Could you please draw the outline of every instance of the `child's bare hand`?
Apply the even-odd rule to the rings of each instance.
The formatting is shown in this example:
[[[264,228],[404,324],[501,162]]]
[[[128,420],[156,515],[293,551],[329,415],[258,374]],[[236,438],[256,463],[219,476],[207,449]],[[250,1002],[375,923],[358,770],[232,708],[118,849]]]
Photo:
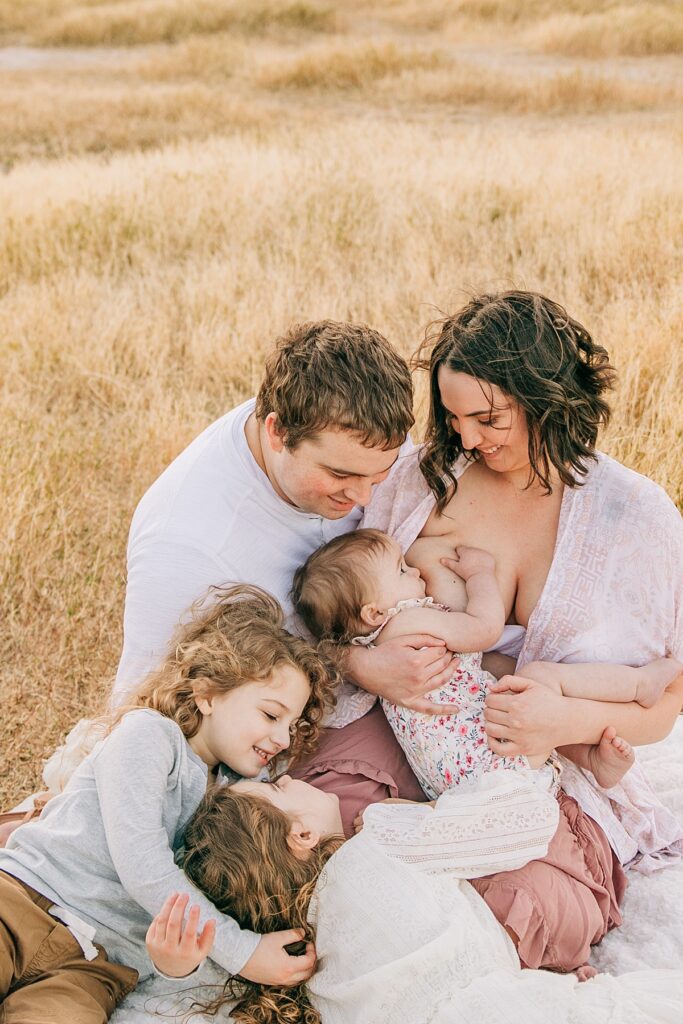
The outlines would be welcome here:
[[[184,916],[189,900],[189,895],[173,893],[166,901],[158,915],[153,919],[146,936],[146,945],[149,956],[159,971],[170,977],[183,977],[192,973],[210,953],[215,938],[216,924],[215,920],[209,920],[198,934],[200,910],[195,904],[190,907],[186,922]]]
[[[481,572],[493,572],[495,568],[495,560],[490,553],[477,548],[461,545],[455,548],[455,558],[440,558],[441,563],[455,573],[464,580],[468,580],[472,576]]]
[[[300,984],[312,976],[316,963],[316,954],[314,945],[310,942],[306,943],[305,950],[301,955],[290,955],[283,947],[290,944],[301,942],[305,934],[303,929],[291,929],[262,935],[254,953],[241,970],[240,975],[246,979],[260,984],[287,987]]]

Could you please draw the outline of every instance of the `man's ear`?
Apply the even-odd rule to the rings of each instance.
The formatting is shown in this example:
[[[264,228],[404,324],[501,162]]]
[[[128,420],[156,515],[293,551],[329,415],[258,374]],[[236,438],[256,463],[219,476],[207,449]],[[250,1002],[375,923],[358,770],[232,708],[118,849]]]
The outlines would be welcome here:
[[[319,832],[304,827],[300,821],[292,821],[290,832],[287,838],[287,844],[296,857],[303,860],[307,859],[313,849],[315,849],[319,843],[321,838]]]
[[[213,709],[213,701],[214,695],[209,680],[205,678],[199,678],[193,681],[193,694],[196,705],[203,717],[211,714]]]
[[[360,615],[361,620],[367,625],[376,628],[382,624],[386,617],[386,613],[378,608],[373,604],[367,604],[362,607]]]
[[[279,453],[285,448],[285,438],[284,433],[279,426],[277,414],[272,412],[265,417],[264,426],[266,436],[269,446],[273,452]]]

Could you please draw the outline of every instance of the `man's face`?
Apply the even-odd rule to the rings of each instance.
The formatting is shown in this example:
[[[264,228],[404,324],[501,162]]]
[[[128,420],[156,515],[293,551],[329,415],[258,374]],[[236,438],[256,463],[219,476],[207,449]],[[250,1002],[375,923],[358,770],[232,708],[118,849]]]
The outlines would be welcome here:
[[[399,453],[398,448],[388,450],[364,445],[358,435],[346,430],[333,428],[324,430],[314,437],[305,440],[292,450],[286,447],[277,431],[275,419],[268,416],[265,422],[268,451],[264,453],[271,482],[282,498],[300,510],[332,520],[343,518],[357,505],[364,506],[369,503],[372,487],[386,478]]]

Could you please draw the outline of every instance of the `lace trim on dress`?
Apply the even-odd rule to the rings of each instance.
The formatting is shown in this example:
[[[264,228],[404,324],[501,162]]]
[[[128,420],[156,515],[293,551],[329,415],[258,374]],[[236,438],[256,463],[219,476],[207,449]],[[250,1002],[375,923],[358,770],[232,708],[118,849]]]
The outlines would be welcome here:
[[[354,645],[368,647],[372,646],[386,625],[403,610],[421,607],[435,607],[439,609],[446,610],[445,606],[435,604],[432,597],[425,597],[423,598],[416,598],[399,601],[396,606],[388,609],[387,614],[385,619],[376,630],[369,634],[364,636],[358,636],[351,639],[350,643]]]

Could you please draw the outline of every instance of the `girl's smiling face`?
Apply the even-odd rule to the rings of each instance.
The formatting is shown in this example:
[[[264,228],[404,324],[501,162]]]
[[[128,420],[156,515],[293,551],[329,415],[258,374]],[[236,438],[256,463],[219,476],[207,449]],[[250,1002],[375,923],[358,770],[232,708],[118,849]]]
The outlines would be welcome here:
[[[449,421],[452,428],[460,437],[463,448],[467,451],[475,451],[490,469],[496,472],[513,472],[529,467],[529,433],[525,413],[517,402],[496,386],[463,373],[452,371],[442,365],[438,371],[438,383],[444,415]]]
[[[289,747],[292,732],[305,707],[310,695],[310,684],[303,672],[291,664],[283,663],[277,666],[268,678],[243,684],[225,694],[211,695],[211,680],[205,680],[203,691],[200,682],[196,700],[202,719],[199,730],[189,741],[191,748],[211,767],[222,762],[238,774],[248,778],[256,776],[276,755]]]

